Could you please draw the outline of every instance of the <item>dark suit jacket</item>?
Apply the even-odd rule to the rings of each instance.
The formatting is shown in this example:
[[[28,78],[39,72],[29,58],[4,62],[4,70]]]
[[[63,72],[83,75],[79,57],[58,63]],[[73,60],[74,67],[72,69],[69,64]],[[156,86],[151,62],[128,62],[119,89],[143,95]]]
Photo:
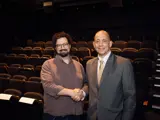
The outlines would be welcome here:
[[[97,79],[97,70],[98,58],[96,58],[92,59],[87,62],[86,69],[89,85],[89,101],[88,118],[91,120],[96,120],[97,117],[98,119],[99,120],[132,120],[133,116],[134,116],[134,112],[136,105],[135,88],[135,84],[133,71],[132,66],[129,60],[119,56],[115,56],[112,52],[107,62],[106,63],[102,76],[100,86],[98,86]]]

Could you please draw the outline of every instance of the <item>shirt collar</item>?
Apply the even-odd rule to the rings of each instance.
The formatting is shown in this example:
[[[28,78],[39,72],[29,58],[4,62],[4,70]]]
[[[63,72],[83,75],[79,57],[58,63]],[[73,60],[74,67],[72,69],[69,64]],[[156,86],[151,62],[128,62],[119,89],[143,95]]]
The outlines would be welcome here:
[[[98,55],[98,60],[103,60],[106,65],[107,60],[108,60],[111,53],[111,51],[109,51],[103,58]]]

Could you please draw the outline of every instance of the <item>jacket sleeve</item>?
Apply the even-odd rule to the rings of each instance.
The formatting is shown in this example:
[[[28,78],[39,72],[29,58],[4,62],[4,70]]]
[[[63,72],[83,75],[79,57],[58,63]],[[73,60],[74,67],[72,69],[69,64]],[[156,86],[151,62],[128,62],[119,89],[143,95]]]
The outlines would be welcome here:
[[[45,93],[51,96],[56,97],[57,97],[57,95],[63,88],[64,90],[64,87],[60,85],[55,84],[55,81],[53,76],[54,76],[51,71],[51,67],[50,69],[51,66],[50,66],[48,61],[45,61],[43,65],[42,64],[41,75],[40,74],[42,82],[43,88]]]
[[[124,102],[124,106],[123,106],[124,108],[123,109],[122,120],[132,120],[133,118],[136,105],[136,93],[135,86],[134,75],[132,66],[129,60],[127,60],[124,64],[123,72],[122,81],[123,86]]]

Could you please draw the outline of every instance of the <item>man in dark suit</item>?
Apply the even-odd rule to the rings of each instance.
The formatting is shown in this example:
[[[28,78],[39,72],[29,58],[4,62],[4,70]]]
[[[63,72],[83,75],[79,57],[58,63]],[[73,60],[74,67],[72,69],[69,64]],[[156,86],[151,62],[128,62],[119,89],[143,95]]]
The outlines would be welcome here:
[[[135,87],[134,76],[132,66],[130,62],[131,61],[127,59],[113,54],[110,49],[112,45],[112,41],[110,39],[109,33],[103,30],[99,30],[95,35],[94,38],[93,45],[98,54],[98,57],[92,59],[87,62],[86,69],[89,85],[89,103],[88,116],[89,120],[132,120],[134,115],[134,111],[136,106]]]

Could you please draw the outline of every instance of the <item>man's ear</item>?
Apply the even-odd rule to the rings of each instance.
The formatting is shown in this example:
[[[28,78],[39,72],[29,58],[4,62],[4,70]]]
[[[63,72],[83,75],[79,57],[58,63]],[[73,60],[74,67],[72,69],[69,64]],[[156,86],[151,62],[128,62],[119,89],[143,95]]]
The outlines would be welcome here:
[[[112,47],[113,41],[110,41],[109,43],[110,49]]]

